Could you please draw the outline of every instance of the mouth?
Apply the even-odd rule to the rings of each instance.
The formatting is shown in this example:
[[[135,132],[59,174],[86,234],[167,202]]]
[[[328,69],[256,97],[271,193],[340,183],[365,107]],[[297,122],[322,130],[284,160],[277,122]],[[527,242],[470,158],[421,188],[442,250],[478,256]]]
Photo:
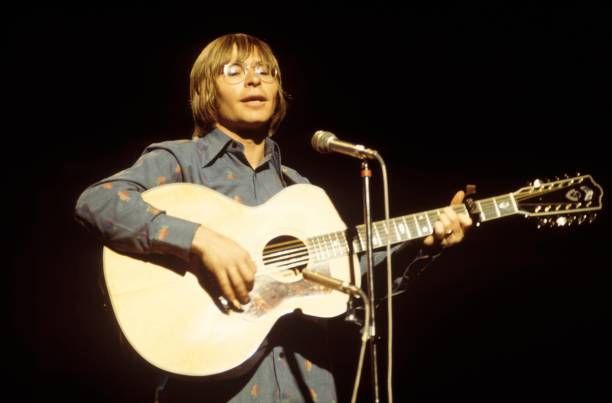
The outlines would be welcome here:
[[[248,96],[241,99],[240,98],[240,102],[246,103],[253,102],[266,102],[267,100],[264,96],[258,95],[251,95],[253,96]]]

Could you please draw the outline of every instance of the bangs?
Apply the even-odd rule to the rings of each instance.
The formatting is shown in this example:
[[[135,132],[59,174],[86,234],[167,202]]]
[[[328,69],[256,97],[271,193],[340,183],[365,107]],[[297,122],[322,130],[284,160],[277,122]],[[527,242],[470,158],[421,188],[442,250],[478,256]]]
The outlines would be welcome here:
[[[270,48],[264,43],[252,37],[244,35],[233,35],[225,38],[219,45],[216,53],[212,58],[212,69],[216,72],[221,72],[225,64],[236,61],[243,62],[256,52],[262,63],[271,65],[278,70],[278,64]],[[236,58],[232,60],[234,45],[236,49]]]

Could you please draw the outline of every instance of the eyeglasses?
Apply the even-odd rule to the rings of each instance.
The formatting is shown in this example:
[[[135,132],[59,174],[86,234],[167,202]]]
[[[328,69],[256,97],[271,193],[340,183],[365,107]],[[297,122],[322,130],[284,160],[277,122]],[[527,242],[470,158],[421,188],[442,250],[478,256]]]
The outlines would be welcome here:
[[[225,64],[223,67],[223,77],[226,83],[233,85],[243,82],[246,76],[248,70],[252,70],[255,75],[258,76],[261,81],[267,83],[271,83],[275,81],[278,75],[277,69],[268,64],[259,63],[251,64],[250,66],[237,62]]]

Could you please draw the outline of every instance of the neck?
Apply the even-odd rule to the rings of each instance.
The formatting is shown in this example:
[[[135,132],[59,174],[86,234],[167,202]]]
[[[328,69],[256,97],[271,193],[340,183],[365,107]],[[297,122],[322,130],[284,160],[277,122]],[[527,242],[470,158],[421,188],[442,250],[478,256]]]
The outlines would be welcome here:
[[[216,127],[231,138],[244,146],[244,153],[247,160],[253,169],[257,168],[260,164],[264,157],[265,149],[265,139],[267,136],[267,130],[265,136],[262,130],[243,130],[237,131],[231,130],[221,124],[217,124]]]

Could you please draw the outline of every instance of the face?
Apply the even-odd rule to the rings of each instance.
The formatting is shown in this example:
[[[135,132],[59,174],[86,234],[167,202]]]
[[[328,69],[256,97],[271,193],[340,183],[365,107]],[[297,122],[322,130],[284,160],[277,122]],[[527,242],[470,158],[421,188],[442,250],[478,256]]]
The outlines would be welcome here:
[[[275,110],[278,88],[278,83],[276,79],[264,83],[261,76],[256,73],[255,65],[262,61],[256,51],[241,63],[237,59],[237,52],[234,48],[230,63],[239,63],[247,67],[244,80],[236,83],[229,82],[223,74],[217,76],[216,81],[218,92],[218,108],[219,118],[218,124],[235,132],[242,130],[267,130],[270,119]],[[230,75],[235,73],[228,70]]]

